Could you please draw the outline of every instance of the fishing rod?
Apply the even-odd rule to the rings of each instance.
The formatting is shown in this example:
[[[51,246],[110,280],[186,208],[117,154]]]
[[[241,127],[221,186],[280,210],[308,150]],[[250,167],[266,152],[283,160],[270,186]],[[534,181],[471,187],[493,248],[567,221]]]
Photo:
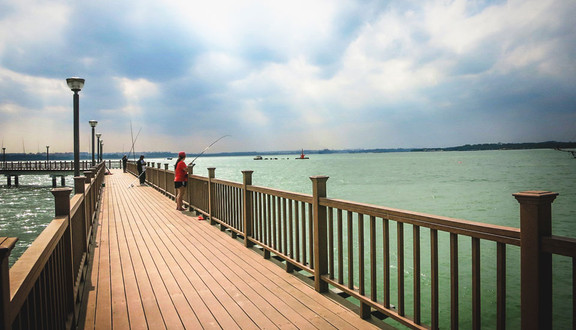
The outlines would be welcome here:
[[[133,155],[133,159],[135,162],[135,152],[134,147],[135,149],[135,144],[138,138],[142,128],[140,128],[137,134],[135,139],[134,139],[132,144],[131,151]]]
[[[208,146],[195,158],[188,164],[190,165],[194,165],[194,161],[197,159],[212,146],[222,139],[231,135],[224,135],[213,142]]]
[[[134,181],[132,181],[128,187],[129,188],[134,187],[134,182],[135,182],[140,179],[141,175],[145,173],[145,170],[143,170],[142,173],[141,172]]]
[[[204,149],[200,154],[189,163],[189,165],[194,165],[194,161],[200,157],[203,154],[212,146],[222,139],[231,135],[224,135],[213,142],[205,148]],[[128,187],[129,188],[133,187],[134,186],[134,182],[136,182],[145,171],[145,170],[133,181],[132,181]]]
[[[130,119],[131,138],[132,142],[132,148],[134,147],[134,143],[133,132],[132,123]],[[135,161],[135,157],[133,153],[133,161]],[[132,149],[131,150],[132,152]],[[130,151],[129,152],[130,154]]]
[[[141,131],[142,127],[139,130],[136,136],[136,139],[134,139],[132,127],[132,122],[130,121],[131,134],[132,142],[132,146],[129,152],[129,155],[131,151],[133,156],[133,161],[135,161],[135,151],[134,153],[135,144]]]

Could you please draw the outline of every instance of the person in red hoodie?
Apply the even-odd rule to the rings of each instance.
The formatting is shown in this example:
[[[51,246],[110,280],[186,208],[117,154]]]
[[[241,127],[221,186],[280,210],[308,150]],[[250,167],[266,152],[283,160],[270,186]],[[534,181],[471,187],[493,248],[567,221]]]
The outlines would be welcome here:
[[[184,161],[186,157],[185,152],[180,152],[177,160],[175,164],[174,178],[174,182],[176,193],[176,208],[181,211],[185,210],[183,206],[183,196],[185,195],[188,178],[187,164]]]

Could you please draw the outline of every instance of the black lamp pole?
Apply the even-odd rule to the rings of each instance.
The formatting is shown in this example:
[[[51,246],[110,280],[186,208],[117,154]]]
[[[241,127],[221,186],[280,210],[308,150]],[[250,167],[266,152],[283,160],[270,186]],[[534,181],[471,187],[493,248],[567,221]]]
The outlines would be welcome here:
[[[70,88],[74,93],[73,99],[74,111],[74,167],[74,176],[77,177],[80,175],[80,168],[79,155],[80,151],[79,144],[79,92],[83,87],[85,80],[81,78],[67,78],[67,83]]]
[[[95,147],[94,143],[95,137],[95,128],[98,122],[95,120],[90,120],[89,122],[92,128],[92,166],[95,166]]]
[[[96,148],[97,146],[97,157],[96,157],[98,164],[100,161],[100,141],[101,133],[96,133],[97,141]]]
[[[46,148],[47,152],[46,150],[46,164],[48,168],[49,166],[49,147],[47,144]]]

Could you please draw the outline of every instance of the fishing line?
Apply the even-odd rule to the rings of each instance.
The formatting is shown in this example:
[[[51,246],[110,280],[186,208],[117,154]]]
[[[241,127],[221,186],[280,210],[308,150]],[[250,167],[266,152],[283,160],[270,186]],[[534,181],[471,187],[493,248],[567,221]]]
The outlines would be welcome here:
[[[132,123],[130,119],[131,138],[132,144],[132,148],[134,147],[134,141],[133,134]],[[135,161],[135,157],[133,153],[133,161]],[[132,151],[132,149],[130,150]]]
[[[200,154],[189,163],[189,165],[194,165],[194,161],[200,157],[203,154],[211,147],[219,141],[224,138],[229,136],[231,135],[225,135],[223,136],[222,136],[213,142],[205,148],[204,149]],[[145,171],[144,171],[133,181],[132,181],[128,187],[129,188],[133,187],[134,186],[134,182],[136,182]]]
[[[195,158],[188,164],[190,165],[194,165],[194,161],[197,159],[212,146],[222,139],[231,135],[224,135],[213,142],[208,146]]]

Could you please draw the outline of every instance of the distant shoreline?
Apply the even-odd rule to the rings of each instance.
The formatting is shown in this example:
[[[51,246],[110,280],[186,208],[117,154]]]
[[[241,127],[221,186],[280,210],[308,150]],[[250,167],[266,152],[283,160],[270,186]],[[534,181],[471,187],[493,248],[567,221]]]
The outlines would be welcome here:
[[[558,148],[567,149],[576,149],[576,142],[568,142],[546,141],[548,142],[528,143],[504,143],[468,144],[460,146],[440,148],[385,148],[363,149],[346,149],[334,150],[330,149],[314,150],[308,150],[304,149],[304,154],[343,154],[366,153],[410,152],[430,152],[453,151],[476,151],[499,150],[517,150],[540,149],[554,149]],[[259,155],[263,156],[278,155],[300,155],[302,150],[284,150],[282,151],[270,151],[260,152],[256,151],[236,152],[207,153],[206,156],[218,157],[219,156],[255,156]],[[46,153],[6,153],[6,161],[46,160]],[[174,157],[176,152],[166,152],[137,152],[135,156],[143,155],[149,158],[163,158]],[[67,152],[65,153],[50,153],[50,160],[73,160],[73,152]],[[118,152],[104,153],[104,159],[120,159],[125,154]],[[80,159],[91,159],[91,154],[86,152],[80,152]],[[131,155],[127,154],[129,159],[132,159]],[[190,155],[195,155],[191,151]]]

